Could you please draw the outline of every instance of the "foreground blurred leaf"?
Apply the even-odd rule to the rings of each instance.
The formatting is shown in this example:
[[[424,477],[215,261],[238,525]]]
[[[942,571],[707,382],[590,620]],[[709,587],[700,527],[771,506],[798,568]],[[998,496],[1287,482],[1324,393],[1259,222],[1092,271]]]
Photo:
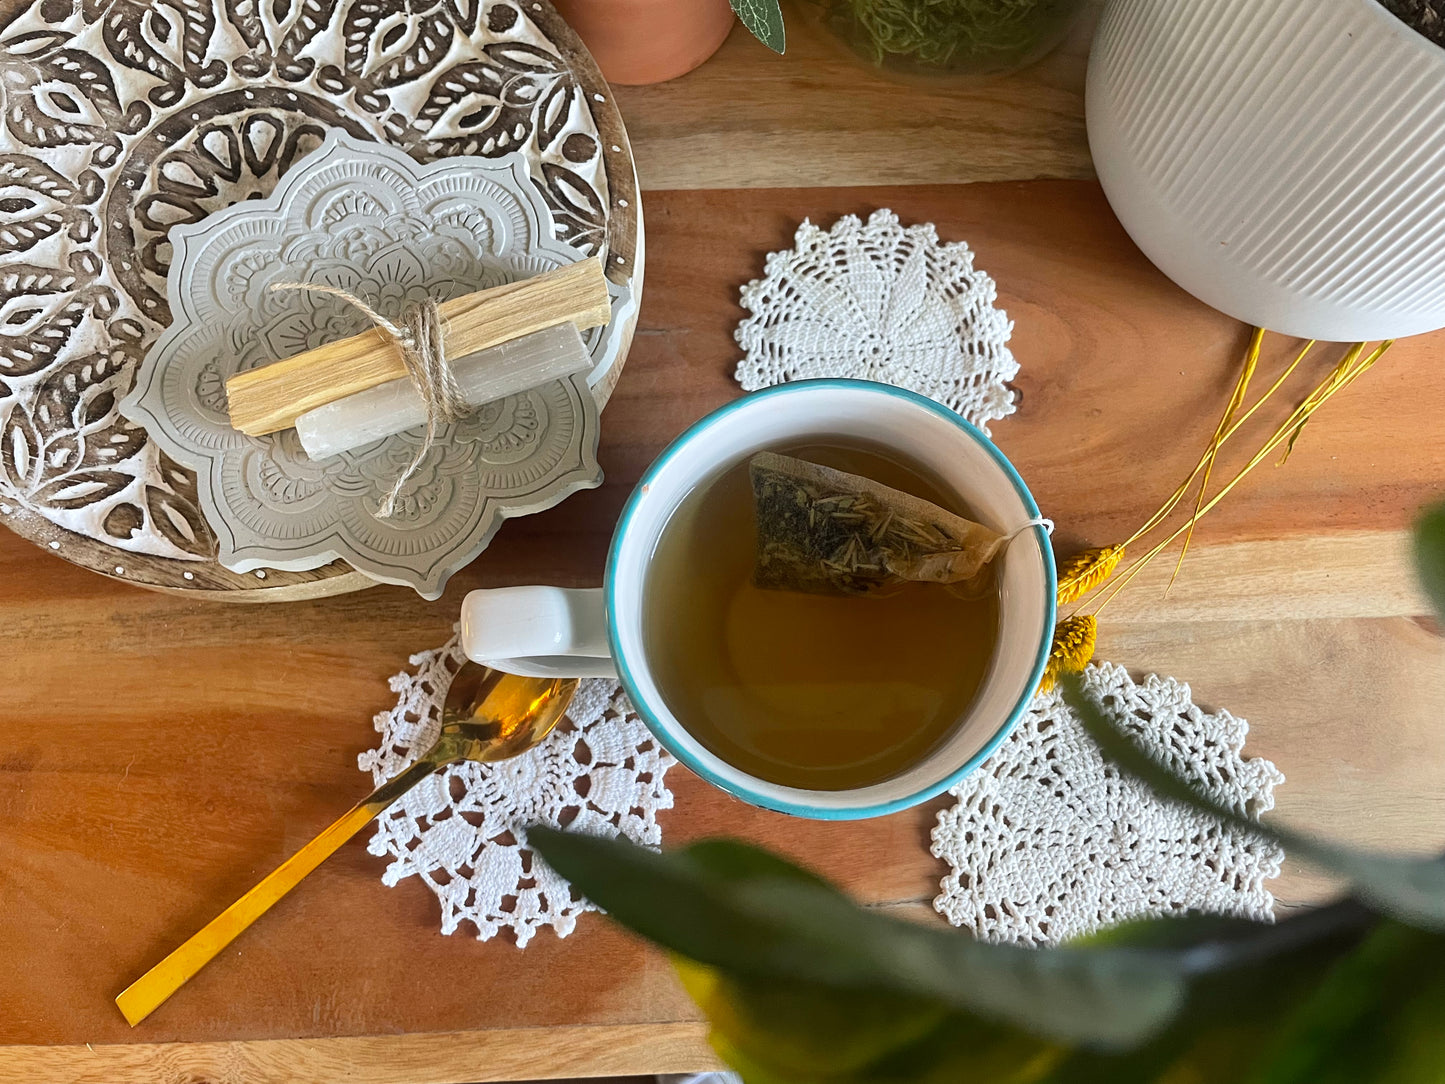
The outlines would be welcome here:
[[[1178,968],[1191,977],[1263,965],[1274,966],[1279,957],[1326,942],[1343,946],[1353,943],[1378,921],[1377,916],[1351,899],[1332,905],[1306,910],[1277,923],[1263,923],[1246,919],[1193,912],[1181,916],[1139,920],[1114,926],[1069,943],[1074,946],[1127,946],[1135,948],[1168,949],[1175,953]]]
[[[1383,923],[1357,951],[1344,958],[1292,1015],[1267,1047],[1256,1069],[1248,1078],[1249,1084],[1438,1084],[1445,1081],[1445,944],[1441,936],[1389,922]]]
[[[1006,1027],[987,1024],[928,1000],[876,992],[849,991],[775,980],[736,979],[687,961],[676,962],[686,987],[712,1023],[711,1040],[717,1052],[751,1084],[882,1084],[894,1082],[951,1084],[973,1078],[991,1084],[1034,1084],[1064,1053],[1064,1049]]]
[[[1224,806],[1200,792],[1141,749],[1129,735],[1115,723],[1104,706],[1087,693],[1077,675],[1067,675],[1059,681],[1065,699],[1106,755],[1124,770],[1142,780],[1161,796],[1195,807],[1234,828],[1279,842],[1290,853],[1349,879],[1356,895],[1385,913],[1411,924],[1434,930],[1445,930],[1445,863],[1438,859],[1415,859],[1357,850],[1327,842],[1273,824],[1265,825]]]
[[[1204,915],[1129,923],[1094,936],[1089,943],[1123,943],[1178,951],[1181,969],[1192,977],[1187,1002],[1168,1031],[1135,1050],[1116,1055],[1076,1049],[1045,1079],[1049,1084],[1235,1084],[1246,1076],[1287,1015],[1310,993],[1332,966],[1382,920],[1355,901],[1346,901],[1270,924]]]
[[[859,908],[831,886],[753,847],[721,840],[662,855],[617,841],[537,829],[528,838],[551,866],[621,924],[676,953],[725,973],[731,981],[823,987],[829,992],[911,997],[1055,1039],[1105,1046],[1134,1044],[1166,1026],[1184,997],[1185,985],[1171,954],[1131,948],[1038,950],[983,944],[953,932],[925,927]],[[843,998],[827,1010],[841,1018],[851,1011]]]
[[[1097,935],[1085,947],[1043,950],[978,945],[965,935],[903,924],[859,908],[817,877],[759,849],[727,841],[706,842],[666,856],[591,837],[567,837],[558,851],[556,834],[543,832],[538,850],[619,921],[671,948],[707,962],[676,961],[686,986],[711,1021],[713,1046],[751,1084],[1110,1084],[1232,1083],[1245,1077],[1286,1016],[1377,918],[1357,903],[1345,902],[1272,925],[1201,916],[1133,924]],[[952,977],[969,989],[941,994],[938,977],[908,961],[922,951],[942,950],[937,960],[952,968],[957,948],[1041,964],[1051,960],[1145,960],[1190,983],[1184,1013],[1131,1049],[1070,1046],[1051,1031],[1042,1039],[1027,1012],[1005,1016],[991,1000],[1000,997],[1014,1013],[1017,976],[968,963]],[[1071,1035],[1088,1035],[1100,1012],[1094,999],[1066,982],[1067,1010],[1057,1003],[1049,1011],[1076,1015]],[[768,952],[775,939],[805,945],[825,962]],[[841,906],[860,923],[841,923],[833,912]],[[989,1005],[985,1010],[959,1011],[962,1000]],[[885,958],[856,951],[866,945],[880,950]],[[836,978],[844,966],[855,969],[842,984]],[[905,925],[908,937],[898,942],[896,925]]]
[[[845,1079],[869,1063],[931,1031],[948,1012],[935,1002],[910,997],[851,992],[778,981],[735,980],[716,970],[675,955],[673,964],[686,990],[712,1023],[712,1043],[730,1064],[746,1063],[750,1068],[748,1081],[793,1080],[801,1073],[821,1080]]]
[[[1428,508],[1417,523],[1415,530],[1415,553],[1417,568],[1423,585],[1435,608],[1436,615],[1445,622],[1445,503]]]
[[[776,982],[731,979],[716,970],[676,960],[687,989],[711,1021],[714,1048],[752,1084],[867,1084],[977,1081],[993,1084],[1146,1084],[1187,1081],[1221,1084],[1242,1080],[1285,1017],[1378,918],[1357,904],[1347,901],[1269,926],[1237,919],[1200,916],[1133,923],[1092,937],[1088,944],[1146,947],[1175,953],[1181,971],[1196,976],[1183,1011],[1166,1032],[1131,1052],[1072,1049],[924,1002],[885,993],[842,995],[828,988],[795,986],[781,993]]]

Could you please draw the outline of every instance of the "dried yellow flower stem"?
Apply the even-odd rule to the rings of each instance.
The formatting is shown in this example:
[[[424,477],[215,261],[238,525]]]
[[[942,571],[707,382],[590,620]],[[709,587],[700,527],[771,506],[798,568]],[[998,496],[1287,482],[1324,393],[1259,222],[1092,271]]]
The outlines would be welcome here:
[[[1257,401],[1229,427],[1219,442],[1221,447],[1273,396],[1303,361],[1315,344],[1316,340],[1309,340],[1293,361]],[[1138,530],[1124,542],[1124,547],[1131,544],[1165,520],[1183,497],[1203,469],[1209,454],[1207,449],[1191,473],[1154,515]]]
[[[1124,557],[1126,549],[1167,519],[1217,451],[1274,395],[1304,360],[1315,344],[1315,340],[1309,340],[1290,364],[1250,408],[1230,423],[1203,454],[1191,473],[1145,523],[1122,543],[1116,546],[1088,549],[1066,560],[1060,569],[1058,599],[1059,605],[1066,605],[1082,598],[1111,577]],[[1255,329],[1250,342],[1250,355],[1257,357],[1257,347],[1264,334],[1263,329]],[[1236,397],[1241,398],[1240,392],[1249,381],[1244,377],[1236,389]],[[1251,356],[1246,357],[1246,367],[1252,372]],[[1205,490],[1201,487],[1201,500]]]
[[[1056,625],[1051,653],[1038,691],[1043,694],[1054,688],[1061,674],[1081,672],[1091,660],[1095,651],[1097,639],[1097,618],[1093,615],[1079,615],[1060,622]]]
[[[1243,403],[1250,382],[1256,370],[1265,332],[1262,328],[1254,328],[1240,376],[1202,459],[1203,476],[1199,486],[1194,512],[1189,521],[1188,526],[1175,568],[1165,592],[1166,596],[1176,580],[1192,539],[1194,527],[1207,492],[1212,470],[1220,448],[1231,430],[1234,417]]]
[[[1336,394],[1347,387],[1374,365],[1393,344],[1393,340],[1386,340],[1363,360],[1359,360],[1367,344],[1356,343],[1323,382],[1314,389],[1276,430],[1263,447],[1214,497],[1196,511],[1186,523],[1132,564],[1092,613],[1096,615],[1155,557],[1191,528],[1205,514],[1211,510],[1251,471],[1281,444],[1296,437],[1299,431],[1314,413]]]
[[[1111,576],[1125,555],[1125,545],[1111,547],[1087,549],[1066,559],[1058,569],[1058,583],[1057,600],[1059,605],[1067,605],[1085,596]]]

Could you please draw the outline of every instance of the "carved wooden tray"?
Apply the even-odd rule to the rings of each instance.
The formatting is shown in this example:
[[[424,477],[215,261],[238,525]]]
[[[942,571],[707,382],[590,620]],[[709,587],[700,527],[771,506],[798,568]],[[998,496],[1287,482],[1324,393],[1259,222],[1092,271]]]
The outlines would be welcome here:
[[[170,321],[165,295],[169,228],[270,190],[288,167],[334,129],[400,146],[420,162],[465,153],[497,158],[521,149],[563,240],[606,258],[609,276],[641,293],[642,245],[635,173],[623,124],[606,85],[579,40],[544,0],[449,0],[428,6],[393,0],[295,0],[244,6],[216,0],[169,8],[122,0],[104,7],[33,0],[6,13],[0,26],[0,66],[34,92],[10,97],[0,130],[0,523],[81,566],[144,586],[242,602],[317,597],[372,585],[341,561],[311,571],[230,572],[215,562],[216,542],[197,506],[195,477],[165,458],[143,430],[126,422],[115,409],[147,347]],[[621,371],[620,362],[594,390],[603,404]]]

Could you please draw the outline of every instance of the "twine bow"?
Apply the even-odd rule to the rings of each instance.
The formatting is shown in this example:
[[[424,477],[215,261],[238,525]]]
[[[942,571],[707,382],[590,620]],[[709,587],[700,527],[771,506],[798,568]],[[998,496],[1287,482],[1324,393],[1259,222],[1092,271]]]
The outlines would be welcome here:
[[[324,284],[293,282],[277,282],[270,285],[269,290],[300,290],[334,296],[357,308],[396,343],[410,378],[423,400],[426,411],[426,423],[423,441],[410,462],[394,482],[375,514],[379,519],[391,518],[402,489],[434,446],[439,427],[457,421],[471,413],[473,408],[465,399],[444,350],[442,321],[437,303],[430,297],[405,308],[398,323],[392,322],[359,298],[345,290]]]

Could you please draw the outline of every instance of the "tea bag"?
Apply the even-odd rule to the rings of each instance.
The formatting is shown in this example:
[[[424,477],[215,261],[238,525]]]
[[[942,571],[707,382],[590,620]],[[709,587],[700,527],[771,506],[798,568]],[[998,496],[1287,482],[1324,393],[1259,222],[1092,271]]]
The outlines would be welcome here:
[[[788,456],[763,451],[749,460],[758,536],[754,582],[761,588],[823,594],[864,595],[891,584],[912,580],[957,585],[964,594],[984,591],[993,574],[988,564],[1001,548],[1006,537],[930,502],[865,478]]]

